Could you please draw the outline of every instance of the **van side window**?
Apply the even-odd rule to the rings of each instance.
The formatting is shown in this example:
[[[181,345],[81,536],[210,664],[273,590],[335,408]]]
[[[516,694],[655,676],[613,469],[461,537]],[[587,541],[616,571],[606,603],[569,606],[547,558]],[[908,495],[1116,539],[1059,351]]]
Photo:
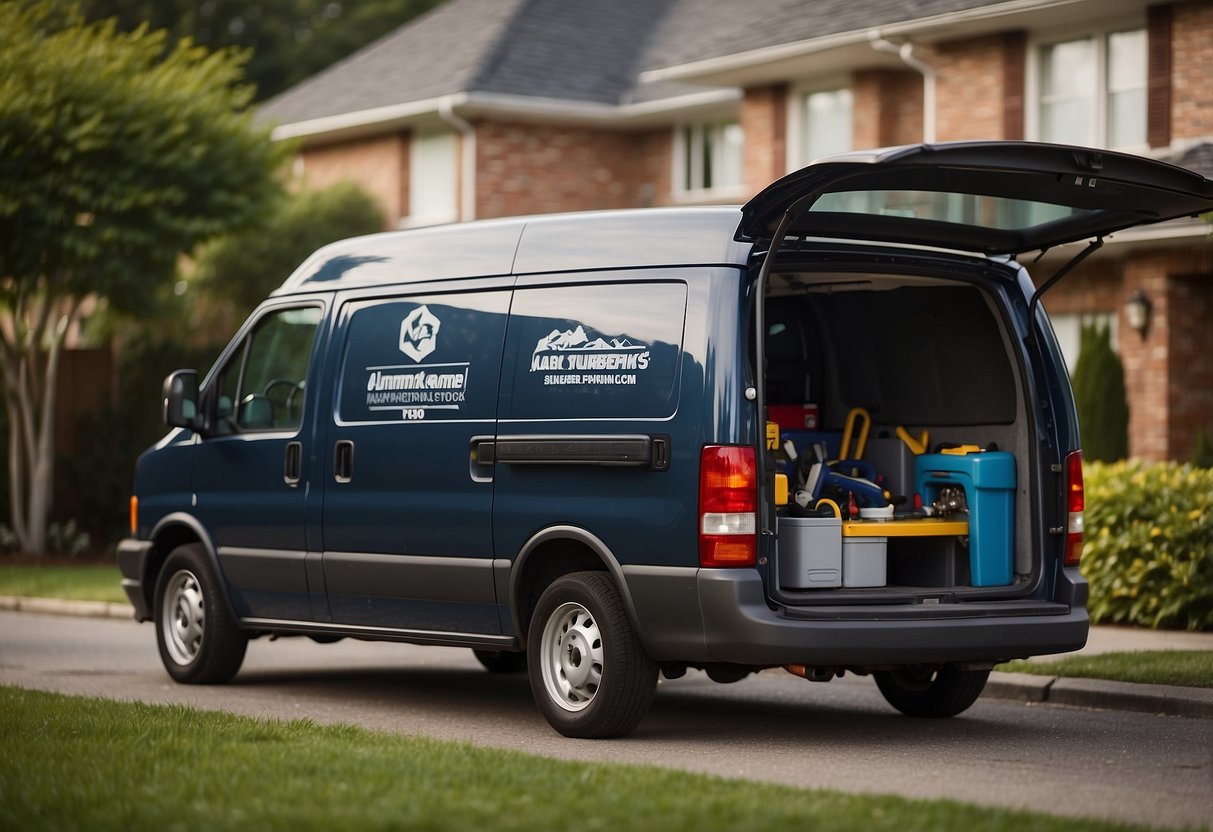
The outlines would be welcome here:
[[[346,340],[337,398],[337,420],[339,424],[420,423],[495,419],[502,350],[510,299],[510,291],[499,290],[349,301],[341,311]]]
[[[308,368],[315,334],[322,312],[317,306],[272,311],[260,320],[222,370],[216,383],[215,434],[249,431],[276,431],[297,429],[301,423]]]
[[[668,417],[676,411],[687,293],[685,283],[646,282],[527,288],[516,290],[510,317],[509,349],[515,356],[511,391],[503,417],[538,420],[589,418],[651,419]]]

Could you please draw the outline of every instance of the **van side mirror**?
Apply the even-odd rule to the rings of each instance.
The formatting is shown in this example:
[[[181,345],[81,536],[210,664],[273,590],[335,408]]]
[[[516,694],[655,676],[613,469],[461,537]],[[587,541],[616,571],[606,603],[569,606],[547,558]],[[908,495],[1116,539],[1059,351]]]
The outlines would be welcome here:
[[[198,382],[196,370],[179,370],[173,372],[165,379],[163,400],[164,420],[167,426],[187,428],[195,431],[199,430],[200,424],[198,417]]]

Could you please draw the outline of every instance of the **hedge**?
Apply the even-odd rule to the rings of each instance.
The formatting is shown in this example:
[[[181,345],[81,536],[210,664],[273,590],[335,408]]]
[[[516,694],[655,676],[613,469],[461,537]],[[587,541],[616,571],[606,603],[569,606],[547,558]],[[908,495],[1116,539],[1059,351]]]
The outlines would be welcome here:
[[[1081,570],[1090,582],[1090,610],[1093,622],[1135,624],[1154,628],[1213,629],[1213,469],[1176,464],[1131,461],[1108,464],[1087,463],[1084,470],[1086,535]]]

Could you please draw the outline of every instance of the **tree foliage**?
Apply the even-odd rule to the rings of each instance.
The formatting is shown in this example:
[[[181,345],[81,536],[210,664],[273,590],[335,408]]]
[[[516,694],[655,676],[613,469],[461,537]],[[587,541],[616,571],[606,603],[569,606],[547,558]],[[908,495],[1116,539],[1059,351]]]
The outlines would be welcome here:
[[[383,211],[373,199],[353,183],[342,183],[323,190],[304,191],[277,203],[276,207],[250,228],[217,239],[200,249],[193,280],[207,296],[230,301],[240,315],[247,313],[286,278],[305,258],[322,245],[341,239],[383,230]]]
[[[310,76],[438,4],[438,0],[256,0],[83,0],[80,5],[89,20],[115,18],[119,27],[130,32],[145,23],[155,29],[167,29],[171,41],[187,38],[212,50],[233,47],[252,49],[245,76],[257,87],[257,99],[264,100]]]
[[[1112,462],[1126,458],[1128,454],[1128,425],[1129,415],[1122,362],[1111,346],[1109,326],[1097,324],[1084,324],[1080,338],[1080,351],[1072,379],[1082,435],[1084,459],[1095,461]]]
[[[41,551],[51,494],[56,373],[65,332],[78,320],[79,304],[87,296],[107,298],[114,307],[138,310],[153,294],[153,285],[174,275],[179,255],[207,238],[252,222],[281,189],[275,174],[290,149],[270,142],[268,131],[253,124],[246,108],[253,94],[241,77],[242,55],[229,51],[211,53],[184,40],[169,48],[165,34],[141,28],[124,34],[112,23],[86,23],[53,1],[0,3],[0,365],[9,424],[8,461],[10,520],[25,552]]]

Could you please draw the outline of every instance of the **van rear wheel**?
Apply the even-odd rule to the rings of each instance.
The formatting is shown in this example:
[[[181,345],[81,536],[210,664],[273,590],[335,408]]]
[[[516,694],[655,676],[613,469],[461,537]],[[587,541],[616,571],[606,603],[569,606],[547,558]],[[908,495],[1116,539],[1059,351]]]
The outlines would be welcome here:
[[[159,652],[167,672],[177,682],[195,684],[219,684],[229,681],[238,671],[245,655],[248,639],[229,612],[221,584],[201,543],[178,546],[169,555],[159,575],[154,604],[154,614]]]
[[[577,572],[558,579],[544,591],[533,613],[528,637],[529,675],[535,701],[553,729],[566,736],[578,738],[605,738],[622,736],[632,731],[644,716],[654,695],[659,667],[645,652],[632,627],[620,595],[608,576],[599,572]]]
[[[968,709],[980,695],[988,679],[990,670],[977,671],[961,670],[949,664],[942,667],[908,667],[890,671],[878,671],[873,673],[877,686],[888,703],[904,714],[915,717],[944,718],[954,716]]]

